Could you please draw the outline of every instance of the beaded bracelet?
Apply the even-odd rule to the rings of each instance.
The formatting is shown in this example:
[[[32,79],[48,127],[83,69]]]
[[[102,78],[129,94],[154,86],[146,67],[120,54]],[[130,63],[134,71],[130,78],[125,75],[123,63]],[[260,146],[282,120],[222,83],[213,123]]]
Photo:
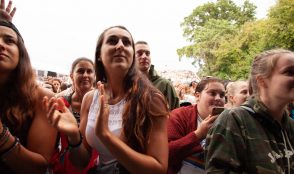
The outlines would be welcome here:
[[[1,138],[0,141],[0,147],[1,147],[7,143],[10,137],[10,133],[8,129],[7,129],[5,133]]]
[[[14,137],[15,139],[12,145],[0,154],[0,157],[2,161],[5,161],[7,156],[8,155],[15,149],[17,148],[20,143],[19,144],[19,139],[16,137]]]

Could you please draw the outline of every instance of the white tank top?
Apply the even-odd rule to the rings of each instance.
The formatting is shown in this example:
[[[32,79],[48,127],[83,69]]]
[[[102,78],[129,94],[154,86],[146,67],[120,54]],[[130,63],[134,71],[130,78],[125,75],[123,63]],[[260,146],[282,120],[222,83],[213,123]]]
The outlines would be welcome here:
[[[86,137],[89,145],[97,150],[99,155],[99,161],[104,164],[110,163],[116,160],[106,147],[103,144],[100,140],[95,134],[96,115],[98,117],[99,110],[100,108],[99,95],[99,91],[95,89],[93,97],[93,100],[90,107],[88,115],[88,119],[86,129]],[[108,123],[109,129],[112,133],[118,137],[121,133],[122,123],[122,116],[125,103],[125,99],[123,99],[114,105],[109,105],[109,119]]]

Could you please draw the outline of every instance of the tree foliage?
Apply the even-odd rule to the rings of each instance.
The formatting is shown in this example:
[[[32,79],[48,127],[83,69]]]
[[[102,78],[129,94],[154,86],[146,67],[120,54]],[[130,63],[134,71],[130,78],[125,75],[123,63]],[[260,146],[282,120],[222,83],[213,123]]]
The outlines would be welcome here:
[[[294,1],[292,0],[279,0],[276,5],[271,8],[269,12],[268,25],[270,26],[269,30],[265,31],[267,34],[268,41],[267,42],[266,49],[274,48],[277,47],[281,47],[287,49],[294,50]]]
[[[252,21],[255,19],[254,16],[256,7],[248,1],[244,2],[243,6],[239,7],[231,0],[219,0],[215,3],[209,2],[201,6],[196,7],[193,11],[192,14],[185,18],[183,23],[181,25],[184,29],[184,35],[191,44],[177,50],[180,59],[185,56],[186,57],[192,57],[201,69],[200,73],[205,74],[212,74],[217,68],[215,64],[217,60],[215,53],[219,48],[222,42],[230,39],[237,34],[238,30],[245,22]]]

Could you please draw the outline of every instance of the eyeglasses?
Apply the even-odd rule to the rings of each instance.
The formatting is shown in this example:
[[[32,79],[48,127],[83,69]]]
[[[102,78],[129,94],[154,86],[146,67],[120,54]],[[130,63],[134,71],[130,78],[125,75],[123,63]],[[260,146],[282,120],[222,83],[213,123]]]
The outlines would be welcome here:
[[[139,50],[137,51],[136,52],[137,56],[141,56],[145,53],[146,56],[150,56],[150,51],[146,50]]]

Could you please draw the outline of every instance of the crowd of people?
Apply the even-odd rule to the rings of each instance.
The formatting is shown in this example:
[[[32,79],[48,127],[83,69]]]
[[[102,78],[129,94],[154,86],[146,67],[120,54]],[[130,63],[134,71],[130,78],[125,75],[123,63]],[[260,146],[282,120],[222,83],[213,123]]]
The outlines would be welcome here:
[[[273,173],[289,174],[294,173],[294,122],[293,118],[294,86],[294,52],[280,48],[265,51],[257,55],[253,61],[249,78],[231,81],[210,76],[203,77],[198,81],[192,81],[188,84],[176,84],[158,74],[151,62],[151,51],[146,41],[134,41],[131,32],[123,26],[112,26],[104,30],[98,38],[94,61],[85,57],[77,58],[72,64],[70,73],[71,85],[59,78],[45,77],[42,81],[38,81],[31,65],[29,55],[20,32],[12,22],[16,9],[12,7],[12,1],[5,5],[5,0],[1,0],[0,9],[0,157],[0,174],[26,173],[41,174],[112,174],[116,173],[149,174],[250,173],[254,174]]]

